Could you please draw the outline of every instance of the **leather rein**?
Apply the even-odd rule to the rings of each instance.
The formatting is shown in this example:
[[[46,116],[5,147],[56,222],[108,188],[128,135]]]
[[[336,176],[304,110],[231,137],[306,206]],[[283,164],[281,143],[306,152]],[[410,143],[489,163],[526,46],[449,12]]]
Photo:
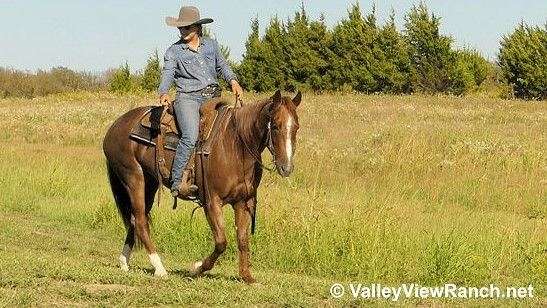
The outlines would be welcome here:
[[[271,120],[269,120],[267,124],[266,142],[267,144],[266,146],[270,152],[272,156],[272,162],[274,165],[274,167],[270,167],[266,166],[262,163],[261,154],[254,151],[249,147],[245,140],[241,135],[237,123],[233,123],[237,125],[235,125],[236,132],[239,138],[242,142],[247,151],[256,162],[258,162],[261,168],[271,172],[275,171],[275,167],[276,157],[275,149],[273,144],[273,140],[271,130]],[[259,147],[260,148],[266,143],[262,140]],[[233,109],[241,108],[241,105]],[[236,119],[235,115],[233,119]]]

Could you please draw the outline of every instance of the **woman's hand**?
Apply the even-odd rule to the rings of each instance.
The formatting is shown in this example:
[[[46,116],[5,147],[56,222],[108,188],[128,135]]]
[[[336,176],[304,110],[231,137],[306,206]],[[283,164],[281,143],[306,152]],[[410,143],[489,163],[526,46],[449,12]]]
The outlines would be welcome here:
[[[242,88],[237,81],[237,80],[234,79],[230,81],[231,88],[233,93],[235,94],[237,100],[241,99],[241,98],[243,94],[243,90]]]
[[[168,94],[162,94],[159,99],[161,105],[165,107],[168,107],[171,101],[171,100]]]

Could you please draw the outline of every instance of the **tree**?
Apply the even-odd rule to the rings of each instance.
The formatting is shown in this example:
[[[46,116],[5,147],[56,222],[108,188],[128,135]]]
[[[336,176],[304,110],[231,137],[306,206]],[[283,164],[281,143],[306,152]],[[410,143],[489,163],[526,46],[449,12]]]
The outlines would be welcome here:
[[[286,56],[288,79],[288,90],[294,91],[297,89],[309,89],[320,90],[323,85],[321,72],[325,72],[328,63],[323,54],[327,43],[325,40],[328,36],[326,27],[323,21],[310,22],[306,13],[304,6],[302,4],[300,12],[296,12],[293,20],[288,19],[284,39],[285,45],[284,49]]]
[[[359,4],[355,3],[348,11],[348,18],[341,21],[333,30],[333,37],[331,46],[332,54],[331,62],[333,67],[330,71],[331,79],[337,89],[346,90],[353,90],[367,93],[376,92],[378,87],[377,82],[374,77],[374,72],[377,70],[378,64],[374,54],[375,50],[374,42],[376,41],[378,34],[378,30],[376,24],[375,10],[365,17],[362,16]]]
[[[161,69],[160,62],[157,49],[154,54],[148,58],[147,62],[141,81],[141,87],[146,91],[150,92],[157,91],[160,82],[161,74]]]
[[[265,52],[265,48],[259,36],[259,23],[257,17],[251,21],[251,31],[246,42],[246,51],[240,64],[236,69],[242,86],[247,90],[260,92],[273,90],[275,87],[275,81],[270,77],[266,62]]]
[[[307,89],[320,92],[333,90],[354,91],[369,93],[406,93],[417,92],[462,94],[477,88],[490,73],[490,64],[476,51],[467,49],[456,51],[452,49],[452,38],[439,33],[440,18],[430,13],[423,2],[412,8],[406,16],[405,28],[403,34],[395,27],[394,12],[384,25],[378,25],[374,5],[370,13],[363,15],[357,2],[348,9],[348,15],[331,30],[326,27],[323,16],[317,21],[310,20],[303,6],[284,24],[279,21],[277,17],[271,19],[263,37],[259,36],[259,27],[257,19],[252,20],[251,31],[246,42],[246,51],[238,70],[241,82],[246,89],[261,92],[280,88],[288,90]]]
[[[451,49],[452,38],[439,34],[440,19],[433,14],[430,15],[425,4],[422,1],[418,6],[414,6],[406,16],[405,29],[405,38],[409,47],[410,63],[410,80],[413,91],[434,93],[435,92],[449,92],[451,85],[451,76],[455,67],[456,59],[455,55]]]
[[[543,28],[537,27],[531,27],[522,23],[510,34],[503,37],[498,57],[498,62],[505,79],[512,87],[516,97],[527,99],[547,99],[547,23]]]
[[[410,81],[409,77],[410,67],[410,60],[408,51],[408,47],[402,36],[397,30],[395,24],[395,14],[392,12],[388,21],[384,26],[379,29],[379,34],[375,45],[377,50],[374,54],[379,61],[378,70],[375,74],[375,78],[377,82],[377,86],[376,91],[387,93],[406,93],[410,92]]]
[[[124,93],[131,91],[132,87],[132,83],[130,71],[128,63],[127,62],[119,67],[114,73],[111,78],[109,82],[109,89],[111,92]]]
[[[265,31],[265,34],[260,43],[264,61],[263,66],[264,75],[263,76],[265,84],[268,84],[269,90],[280,89],[287,89],[290,82],[289,64],[287,61],[287,56],[286,51],[287,47],[286,38],[286,33],[284,27],[279,20],[277,16],[276,16],[271,19],[269,24]]]
[[[315,67],[315,73],[310,77],[308,82],[311,88],[316,91],[333,90],[334,87],[328,73],[333,68],[329,60],[331,59],[333,54],[330,48],[332,40],[332,32],[327,27],[325,23],[325,16],[321,15],[318,21],[314,21],[310,22],[308,39],[310,48],[315,52],[315,59],[319,59],[314,63]]]

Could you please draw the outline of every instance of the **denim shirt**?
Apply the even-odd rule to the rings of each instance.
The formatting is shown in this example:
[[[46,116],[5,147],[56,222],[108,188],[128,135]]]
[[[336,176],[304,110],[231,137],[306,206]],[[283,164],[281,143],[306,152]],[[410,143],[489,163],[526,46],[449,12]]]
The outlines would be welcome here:
[[[174,81],[177,92],[189,93],[201,90],[207,86],[213,84],[218,84],[217,77],[220,73],[227,82],[237,78],[222,55],[217,42],[209,38],[204,37],[200,37],[200,44],[197,51],[190,49],[188,45],[181,40],[169,47],[165,53],[164,60],[164,65],[162,70],[161,79],[158,91],[160,95],[168,92],[170,87]]]

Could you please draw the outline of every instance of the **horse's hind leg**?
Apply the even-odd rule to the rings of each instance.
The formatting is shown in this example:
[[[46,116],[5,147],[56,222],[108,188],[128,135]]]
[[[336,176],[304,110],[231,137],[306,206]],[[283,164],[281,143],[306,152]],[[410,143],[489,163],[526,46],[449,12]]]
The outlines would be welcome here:
[[[149,215],[154,203],[156,193],[159,187],[158,181],[154,178],[153,177],[149,177],[145,179],[145,214],[146,214],[148,218],[147,229],[148,234],[150,234],[149,221],[150,220]]]
[[[134,217],[135,228],[135,232],[147,251],[151,263],[155,269],[155,276],[160,276],[162,277],[168,275],[159,256],[156,251],[156,248],[150,237],[149,218],[147,214],[152,206],[153,198],[151,195],[152,188],[150,187],[146,188],[144,176],[141,171],[131,173],[124,182],[128,191],[132,206],[132,213]],[[148,195],[145,191],[148,190]]]
[[[205,214],[212,231],[215,244],[214,249],[210,256],[207,257],[202,261],[195,262],[190,270],[191,275],[198,275],[213,268],[214,265],[219,256],[225,251],[227,243],[225,233],[225,227],[221,201],[217,198],[213,198],[212,202],[205,208]]]
[[[127,191],[123,184],[110,165],[107,165],[109,180],[114,198],[120,214],[124,223],[127,233],[125,241],[120,255],[118,259],[120,267],[124,272],[129,270],[128,262],[135,243],[134,222],[132,221],[131,206],[131,202]]]
[[[129,271],[129,262],[132,251],[134,247],[135,241],[135,229],[134,227],[131,223],[127,229],[127,233],[123,248],[121,253],[119,257],[119,261],[120,267],[123,271]]]

